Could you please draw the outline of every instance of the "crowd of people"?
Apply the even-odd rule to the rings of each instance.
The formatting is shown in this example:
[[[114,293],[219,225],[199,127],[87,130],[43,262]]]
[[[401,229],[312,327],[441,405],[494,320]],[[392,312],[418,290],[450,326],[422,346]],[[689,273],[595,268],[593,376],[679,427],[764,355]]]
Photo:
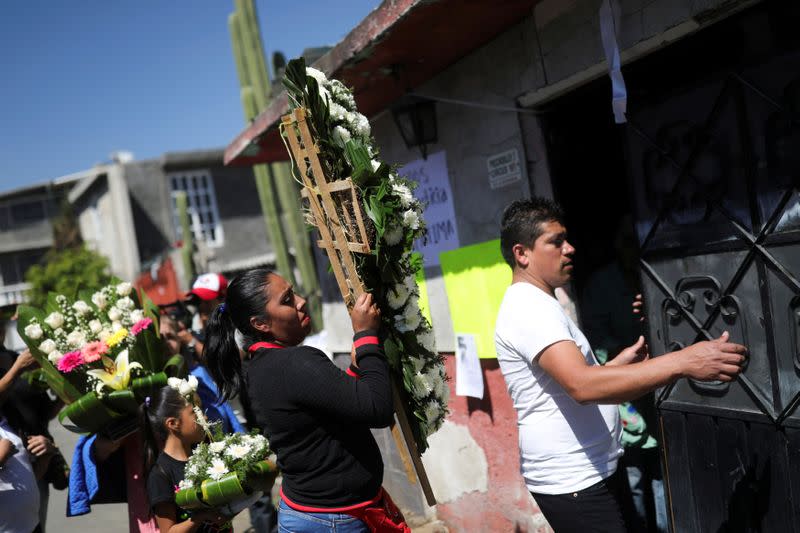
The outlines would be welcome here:
[[[369,293],[359,298],[352,310],[353,347],[349,369],[342,371],[320,350],[302,344],[312,327],[306,302],[286,279],[267,269],[254,269],[237,275],[231,282],[215,273],[200,275],[184,303],[164,311],[159,325],[166,355],[182,354],[198,384],[197,397],[208,419],[219,422],[225,432],[261,431],[269,440],[282,479],[277,511],[268,492],[249,509],[253,531],[339,532],[406,532],[411,530],[382,486],[384,470],[380,451],[370,429],[391,426],[394,413],[390,373],[381,343],[380,311]],[[727,335],[651,359],[644,337],[627,328],[614,332],[595,327],[589,332],[595,347],[555,298],[555,290],[570,283],[575,249],[569,243],[561,209],[551,201],[533,198],[511,203],[501,220],[501,251],[513,274],[497,317],[495,338],[498,360],[518,417],[521,476],[554,531],[647,531],[647,517],[641,484],[661,479],[650,451],[658,447],[636,403],[655,389],[683,378],[730,381],[740,373],[747,348],[729,341]],[[47,428],[62,406],[32,379],[20,377],[36,365],[29,351],[18,354],[2,349],[0,363],[0,530],[15,533],[45,532],[49,487],[69,490],[68,516],[90,512],[90,505],[110,501],[128,501],[132,530],[172,532],[230,531],[230,517],[212,509],[195,512],[177,506],[174,495],[194,446],[206,437],[186,397],[168,385],[141,405],[140,424],[122,439],[93,434],[79,439],[70,470]],[[663,503],[656,488],[648,492],[659,518],[649,517],[651,530],[663,531]],[[629,278],[624,270],[607,274],[616,283]],[[242,405],[241,420],[228,402],[236,397]],[[602,308],[605,299],[598,296],[585,309]],[[133,455],[146,459],[139,469],[130,465]],[[614,290],[612,281],[602,281],[605,290]],[[628,417],[624,433],[620,417]]]

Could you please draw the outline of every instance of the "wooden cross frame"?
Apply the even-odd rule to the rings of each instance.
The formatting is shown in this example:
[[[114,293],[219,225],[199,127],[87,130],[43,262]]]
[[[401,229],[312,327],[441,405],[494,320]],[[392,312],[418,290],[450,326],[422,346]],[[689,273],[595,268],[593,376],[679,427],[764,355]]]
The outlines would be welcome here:
[[[318,157],[319,149],[310,133],[304,108],[297,108],[293,112],[282,117],[282,126],[303,182],[302,196],[309,201],[310,209],[321,238],[317,244],[326,251],[342,296],[350,310],[358,297],[366,291],[356,269],[352,253],[369,253],[371,249],[358,196],[350,178],[342,180],[327,180]],[[417,447],[398,388],[398,384],[393,380],[393,396],[397,423],[392,426],[392,433],[408,478],[411,483],[419,482],[429,505],[435,505],[436,501]]]

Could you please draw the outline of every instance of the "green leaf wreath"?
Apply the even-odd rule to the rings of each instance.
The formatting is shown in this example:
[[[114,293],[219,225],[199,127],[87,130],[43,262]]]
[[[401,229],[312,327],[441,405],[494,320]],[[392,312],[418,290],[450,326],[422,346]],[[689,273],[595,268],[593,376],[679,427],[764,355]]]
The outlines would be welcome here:
[[[414,241],[425,238],[426,230],[422,216],[423,206],[412,194],[416,183],[398,176],[395,168],[380,161],[368,119],[358,112],[352,92],[338,80],[329,79],[320,71],[306,66],[301,58],[289,61],[283,82],[287,89],[291,108],[306,108],[311,133],[319,147],[319,159],[328,180],[352,179],[361,199],[364,212],[371,222],[371,254],[353,254],[357,270],[365,286],[376,298],[382,311],[382,331],[387,358],[393,371],[405,390],[407,413],[420,454],[428,447],[427,438],[441,426],[446,416],[449,393],[443,359],[437,352],[430,323],[420,312],[415,274],[422,266],[421,255],[413,252]]]

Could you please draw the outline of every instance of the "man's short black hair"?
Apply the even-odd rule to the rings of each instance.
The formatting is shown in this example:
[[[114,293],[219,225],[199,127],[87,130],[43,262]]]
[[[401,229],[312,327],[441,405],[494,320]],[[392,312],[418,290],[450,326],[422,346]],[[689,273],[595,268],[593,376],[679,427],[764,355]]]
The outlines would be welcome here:
[[[504,210],[501,221],[501,250],[503,257],[512,269],[516,266],[512,249],[515,244],[522,244],[531,248],[543,231],[542,224],[549,222],[555,222],[564,223],[564,214],[562,209],[556,202],[543,198],[534,197],[515,201]]]

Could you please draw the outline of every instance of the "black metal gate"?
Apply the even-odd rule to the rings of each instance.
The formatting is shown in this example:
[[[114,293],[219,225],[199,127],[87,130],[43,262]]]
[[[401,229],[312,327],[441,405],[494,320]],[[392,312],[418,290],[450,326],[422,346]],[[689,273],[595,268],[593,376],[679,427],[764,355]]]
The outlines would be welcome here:
[[[651,351],[660,354],[729,331],[733,340],[747,345],[751,352],[743,374],[733,383],[702,383],[683,380],[658,392],[657,400],[664,448],[665,482],[674,532],[756,531],[775,532],[800,531],[800,272],[800,53],[789,53],[694,86],[634,112],[627,129],[637,228],[642,250],[642,278],[649,319]]]

